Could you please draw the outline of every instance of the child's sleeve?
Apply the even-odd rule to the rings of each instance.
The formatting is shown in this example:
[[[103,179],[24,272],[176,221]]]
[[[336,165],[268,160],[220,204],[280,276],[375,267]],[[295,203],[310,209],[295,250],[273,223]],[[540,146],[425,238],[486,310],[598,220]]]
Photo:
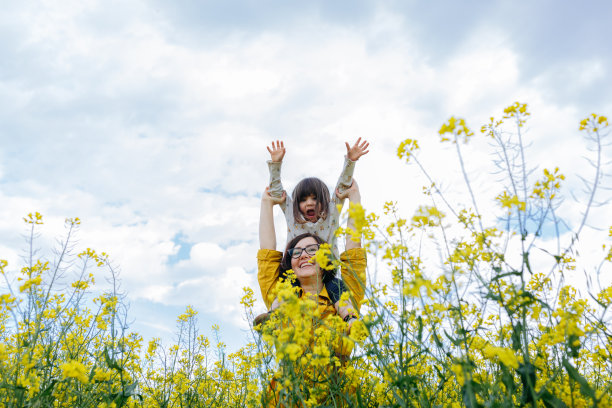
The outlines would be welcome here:
[[[356,161],[352,161],[345,156],[344,164],[343,167],[342,172],[339,179],[336,187],[339,191],[341,193],[348,189],[352,183],[352,179],[355,167]],[[332,194],[332,200],[336,200],[335,190]]]
[[[280,176],[281,172],[281,168],[282,162],[276,162],[269,160],[267,162],[268,166],[270,179],[269,182],[269,192],[272,197],[281,197],[284,190],[282,185]],[[286,210],[286,201],[280,205],[283,211],[284,212]]]

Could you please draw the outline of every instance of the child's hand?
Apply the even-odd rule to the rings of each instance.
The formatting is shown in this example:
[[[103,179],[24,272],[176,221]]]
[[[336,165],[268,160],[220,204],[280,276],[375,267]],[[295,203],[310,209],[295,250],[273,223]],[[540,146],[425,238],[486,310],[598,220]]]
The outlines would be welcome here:
[[[271,160],[274,162],[281,162],[285,154],[285,149],[283,141],[280,141],[276,140],[276,146],[273,140],[271,147],[273,148],[267,147],[267,148],[271,156]]]
[[[349,142],[345,142],[347,150],[347,155],[348,159],[352,161],[356,161],[362,156],[369,152],[369,150],[366,150],[370,144],[365,139],[360,145],[361,138],[359,138],[351,148],[348,143]]]

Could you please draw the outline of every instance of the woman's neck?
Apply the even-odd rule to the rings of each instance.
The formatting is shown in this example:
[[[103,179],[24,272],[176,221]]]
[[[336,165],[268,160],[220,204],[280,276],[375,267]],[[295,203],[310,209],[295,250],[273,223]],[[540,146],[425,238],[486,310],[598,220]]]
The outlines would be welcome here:
[[[300,279],[300,286],[304,292],[315,295],[318,295],[321,291],[324,285],[320,277],[316,277],[308,278],[304,278]]]

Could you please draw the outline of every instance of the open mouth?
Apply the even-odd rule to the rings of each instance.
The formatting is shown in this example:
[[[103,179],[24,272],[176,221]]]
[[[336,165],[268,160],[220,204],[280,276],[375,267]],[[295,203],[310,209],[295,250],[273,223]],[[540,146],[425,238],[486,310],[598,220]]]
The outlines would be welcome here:
[[[316,214],[314,209],[310,209],[306,211],[306,217],[309,219],[314,219],[316,218]]]

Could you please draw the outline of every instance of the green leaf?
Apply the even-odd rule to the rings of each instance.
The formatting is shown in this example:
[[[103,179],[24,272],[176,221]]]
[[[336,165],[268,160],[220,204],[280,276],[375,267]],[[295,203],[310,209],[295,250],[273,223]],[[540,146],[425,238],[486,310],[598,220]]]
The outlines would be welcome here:
[[[525,405],[533,402],[534,396],[537,398],[535,391],[535,387],[537,379],[536,376],[536,369],[534,365],[530,363],[526,363],[524,364],[520,364],[517,371],[520,375],[521,381],[523,387],[523,391],[521,399],[521,402]]]
[[[529,260],[529,252],[525,252],[524,254],[523,252],[523,259],[524,263],[527,268],[528,271],[533,274],[533,272],[532,272]]]
[[[122,372],[123,368],[119,366],[115,360],[111,358],[108,352],[108,348],[105,347],[104,352],[104,357],[107,364],[109,368],[115,369],[120,372]]]
[[[505,277],[512,276],[521,276],[521,272],[520,271],[512,270],[514,271],[507,272],[494,276],[491,280],[491,281],[495,281],[501,279]]]
[[[582,394],[589,397],[594,401],[596,397],[595,392],[591,387],[588,382],[569,361],[564,357],[562,363],[571,378],[579,384]]]
[[[444,330],[444,334],[447,338],[453,345],[458,346],[462,344],[463,340],[460,338],[457,339],[450,336],[446,330]]]
[[[544,389],[539,392],[539,398],[544,404],[546,408],[568,408],[566,404],[561,400],[552,394],[548,390]]]
[[[524,329],[523,325],[520,323],[518,323],[514,325],[513,324],[512,329],[513,329],[511,335],[512,346],[513,350],[517,351],[521,349],[521,336]]]
[[[443,343],[441,341],[436,331],[435,330],[435,326],[432,334],[434,341],[437,347],[441,349],[444,349]]]
[[[39,394],[39,398],[44,398],[50,396],[53,390],[53,388],[58,381],[55,379],[53,379],[47,387]]]

